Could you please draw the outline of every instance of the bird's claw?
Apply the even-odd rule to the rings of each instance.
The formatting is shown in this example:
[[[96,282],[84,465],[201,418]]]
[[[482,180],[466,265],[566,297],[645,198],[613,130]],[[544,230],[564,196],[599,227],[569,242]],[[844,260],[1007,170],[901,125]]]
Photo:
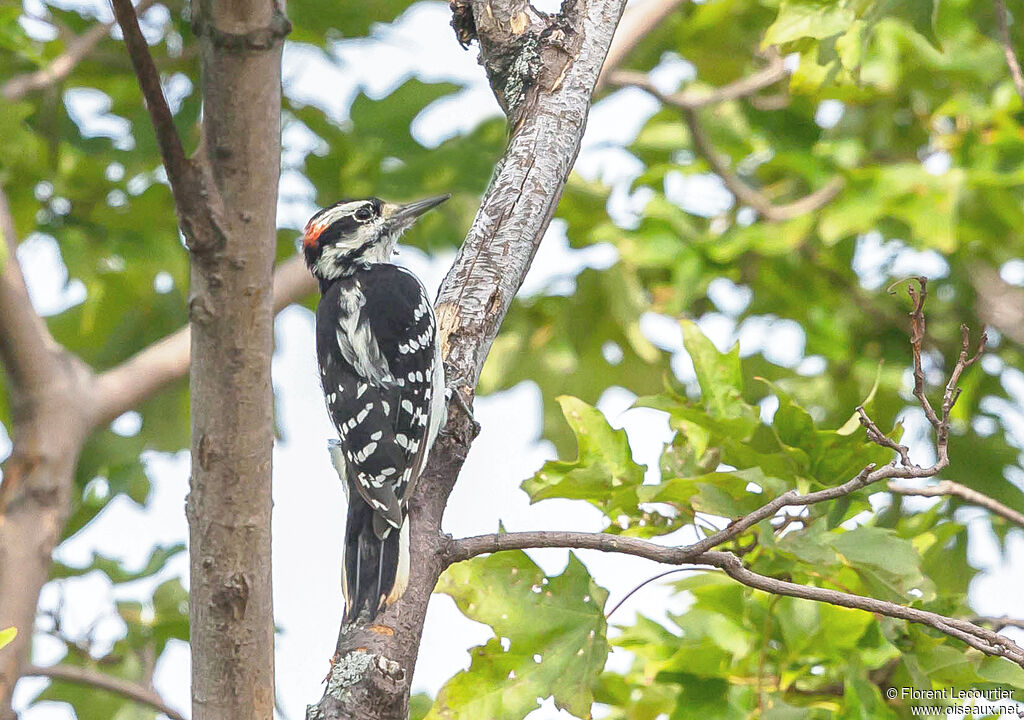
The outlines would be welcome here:
[[[458,385],[453,384],[445,388],[445,395],[448,406],[454,400],[455,404],[460,408],[470,421],[473,429],[473,438],[480,433],[481,426],[475,419],[472,409],[459,389]]]

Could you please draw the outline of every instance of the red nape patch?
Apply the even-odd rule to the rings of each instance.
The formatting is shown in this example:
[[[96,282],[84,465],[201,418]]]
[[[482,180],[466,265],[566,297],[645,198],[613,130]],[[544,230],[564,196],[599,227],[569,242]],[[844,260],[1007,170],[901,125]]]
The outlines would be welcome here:
[[[309,221],[306,226],[303,242],[303,248],[309,248],[315,246],[319,236],[322,232],[324,228],[321,224],[317,223],[315,219]]]

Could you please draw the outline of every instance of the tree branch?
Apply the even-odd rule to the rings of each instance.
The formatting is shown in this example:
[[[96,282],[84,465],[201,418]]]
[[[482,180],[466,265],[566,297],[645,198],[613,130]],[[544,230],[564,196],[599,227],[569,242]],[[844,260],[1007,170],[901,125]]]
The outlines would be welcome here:
[[[628,6],[623,15],[614,36],[603,67],[595,88],[595,93],[601,90],[608,84],[616,84],[610,79],[612,75],[645,37],[651,33],[660,23],[686,0],[637,0]]]
[[[772,48],[768,52],[769,64],[764,68],[750,75],[723,86],[710,90],[685,90],[670,94],[663,93],[654,84],[646,73],[630,71],[615,71],[608,76],[608,83],[617,87],[637,87],[652,95],[665,105],[683,110],[696,110],[703,107],[749,96],[787,77],[787,72],[782,58],[776,49]]]
[[[720,568],[728,575],[744,585],[770,593],[811,600],[865,611],[926,625],[958,639],[988,655],[1007,658],[1024,668],[1024,650],[1010,639],[965,620],[953,618],[868,597],[812,586],[806,586],[757,574],[742,565],[741,560],[730,553],[714,551],[700,555],[700,562]]]
[[[137,15],[129,0],[110,0],[115,16],[124,36],[124,41],[149,113],[174,200],[179,223],[189,249],[194,257],[208,257],[221,249],[226,242],[221,198],[209,176],[209,168],[186,157],[182,143],[162,89],[159,74],[139,25]]]
[[[156,138],[172,189],[181,188],[192,179],[192,169],[186,156],[171,113],[162,89],[159,73],[140,28],[136,11],[129,0],[110,0],[117,22],[121,27],[125,44],[156,133]]]
[[[976,263],[970,269],[970,278],[977,297],[979,316],[989,325],[995,328],[1002,334],[1019,345],[1024,346],[1024,290],[1004,281],[998,271],[982,263]]]
[[[997,633],[1008,627],[1024,630],[1024,620],[1012,618],[1005,616],[998,617],[984,616],[976,616],[970,621],[976,624],[992,625]]]
[[[67,665],[41,666],[32,665],[25,669],[24,676],[36,676],[85,685],[118,695],[151,708],[173,720],[187,720],[184,716],[166,703],[156,691],[139,684],[86,668]]]
[[[188,372],[190,361],[191,328],[187,326],[150,345],[119,365],[98,375],[95,382],[97,424],[102,424],[133,408]],[[282,263],[275,270],[273,284],[273,313],[278,313],[286,307],[315,291],[315,284],[301,257],[296,256]]]
[[[907,496],[938,497],[950,496],[959,498],[972,505],[982,507],[1014,524],[1024,529],[1024,514],[1017,511],[1005,505],[985,494],[956,482],[946,480],[930,486],[916,488],[904,486],[890,482],[887,487],[890,493]]]
[[[1024,75],[1019,61],[1015,53],[1008,26],[1008,12],[1003,0],[993,0],[995,7],[1000,42],[1017,94],[1024,103]]]
[[[743,203],[749,206],[768,220],[777,222],[791,219],[819,209],[833,200],[843,188],[846,182],[840,177],[834,177],[819,189],[795,201],[782,205],[776,205],[762,193],[750,186],[729,168],[726,162],[712,146],[703,129],[695,109],[684,107],[682,113],[691,135],[695,151],[706,161],[714,173],[720,177],[727,188]]]
[[[1006,657],[1024,668],[1024,651],[1011,640],[969,622],[872,598],[818,587],[802,585],[757,574],[745,567],[735,554],[719,551],[694,552],[695,545],[677,548],[661,546],[646,540],[603,533],[533,531],[490,535],[451,540],[446,557],[455,563],[479,555],[502,551],[547,548],[585,549],[627,554],[665,564],[711,565],[725,571],[729,576],[747,586],[768,592],[853,608],[927,625],[958,639],[989,655]]]
[[[97,23],[84,33],[67,41],[64,52],[59,55],[42,68],[10,78],[0,88],[0,97],[13,102],[20,100],[27,94],[59,83],[67,77],[81,61],[101,43],[109,34],[116,21]],[[137,14],[142,16],[157,0],[141,0],[135,8]]]
[[[22,395],[49,382],[56,373],[56,357],[61,349],[32,305],[16,254],[18,245],[16,232],[6,194],[0,186],[0,231],[5,247],[5,254],[0,275],[0,357],[15,389],[22,391]]]

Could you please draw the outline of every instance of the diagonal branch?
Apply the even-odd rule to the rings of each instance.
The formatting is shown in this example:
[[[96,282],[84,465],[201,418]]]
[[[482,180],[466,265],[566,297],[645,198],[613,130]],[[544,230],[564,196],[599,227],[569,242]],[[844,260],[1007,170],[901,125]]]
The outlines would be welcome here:
[[[1023,103],[1024,101],[1024,74],[1015,52],[1008,25],[1008,12],[1003,0],[993,0],[999,34],[999,38],[1004,54],[1016,90]]]
[[[18,244],[16,232],[6,194],[0,186],[0,232],[4,245],[4,255],[0,277],[0,359],[11,378],[12,389],[28,394],[32,388],[40,387],[47,383],[57,371],[55,365],[59,346],[52,337],[44,322],[35,311],[32,305],[16,254]]]
[[[689,108],[682,108],[683,117],[689,129],[695,150],[708,164],[714,173],[720,177],[727,188],[743,203],[749,206],[770,221],[785,221],[815,211],[831,202],[843,188],[846,182],[840,177],[834,177],[819,189],[795,201],[782,205],[776,205],[762,193],[749,185],[732,170],[727,163],[716,151],[705,134],[695,109]]]
[[[887,487],[890,493],[907,496],[936,497],[957,497],[969,504],[982,507],[1016,525],[1024,530],[1024,514],[1013,509],[985,494],[956,482],[945,480],[931,486],[921,487],[909,487],[890,482]]]
[[[185,154],[183,146],[174,124],[173,118],[162,89],[159,74],[141,30],[135,8],[131,4],[130,0],[110,0],[117,22],[121,28],[126,46],[155,131],[161,155],[173,190],[192,180],[192,169]]]
[[[703,107],[749,96],[778,82],[788,76],[782,57],[773,47],[768,53],[769,63],[766,67],[736,81],[712,90],[685,90],[669,94],[661,92],[646,73],[620,70],[609,74],[608,83],[617,87],[637,87],[652,95],[665,105],[683,110],[695,110]]]
[[[204,257],[215,252],[225,244],[225,235],[221,220],[220,197],[203,166],[187,158],[170,110],[162,89],[159,74],[139,25],[138,18],[130,0],[110,0],[115,16],[124,36],[124,41],[149,113],[171,189],[180,226],[189,250],[197,257]]]
[[[184,376],[189,371],[190,358],[191,328],[186,326],[150,345],[119,365],[98,375],[95,382],[97,425],[107,422],[138,405],[172,382]],[[275,270],[273,284],[273,307],[275,314],[314,291],[315,284],[301,257],[296,256],[284,262]]]
[[[109,34],[116,21],[97,23],[81,35],[71,38],[66,44],[65,50],[42,68],[10,78],[0,88],[0,97],[8,101],[16,102],[31,92],[40,90],[58,84],[68,76],[83,59],[99,45]],[[136,7],[136,13],[140,15],[145,13],[157,0],[141,0]]]
[[[184,716],[166,703],[155,690],[133,682],[104,673],[86,668],[67,665],[56,665],[52,666],[30,666],[24,670],[23,676],[35,676],[90,686],[108,692],[115,694],[151,708],[173,720],[186,720]]]
[[[890,602],[819,587],[802,585],[758,574],[746,568],[738,558],[730,553],[714,551],[701,555],[699,561],[720,568],[735,580],[747,586],[774,594],[806,599],[869,612],[910,621],[928,626],[962,641],[987,655],[1006,658],[1024,668],[1024,650],[1009,638],[965,620],[944,616],[936,613],[903,606]]]
[[[620,21],[595,88],[595,93],[601,90],[608,84],[615,85],[612,75],[622,64],[642,40],[646,37],[677,8],[686,0],[636,0],[627,7]]]

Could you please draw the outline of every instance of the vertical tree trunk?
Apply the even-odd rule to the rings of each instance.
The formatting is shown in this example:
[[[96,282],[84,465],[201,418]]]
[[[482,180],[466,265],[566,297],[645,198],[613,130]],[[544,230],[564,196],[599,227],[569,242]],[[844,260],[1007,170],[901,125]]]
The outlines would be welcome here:
[[[191,548],[191,633],[193,720],[271,720],[274,706],[273,653],[274,649],[270,554],[272,415],[271,357],[272,351],[272,271],[276,240],[276,204],[280,162],[281,42],[288,23],[271,0],[199,0],[193,3],[193,25],[200,39],[203,80],[203,141],[198,166],[204,168],[220,235],[212,246],[193,254],[190,317],[192,332],[192,479],[187,507]]]

